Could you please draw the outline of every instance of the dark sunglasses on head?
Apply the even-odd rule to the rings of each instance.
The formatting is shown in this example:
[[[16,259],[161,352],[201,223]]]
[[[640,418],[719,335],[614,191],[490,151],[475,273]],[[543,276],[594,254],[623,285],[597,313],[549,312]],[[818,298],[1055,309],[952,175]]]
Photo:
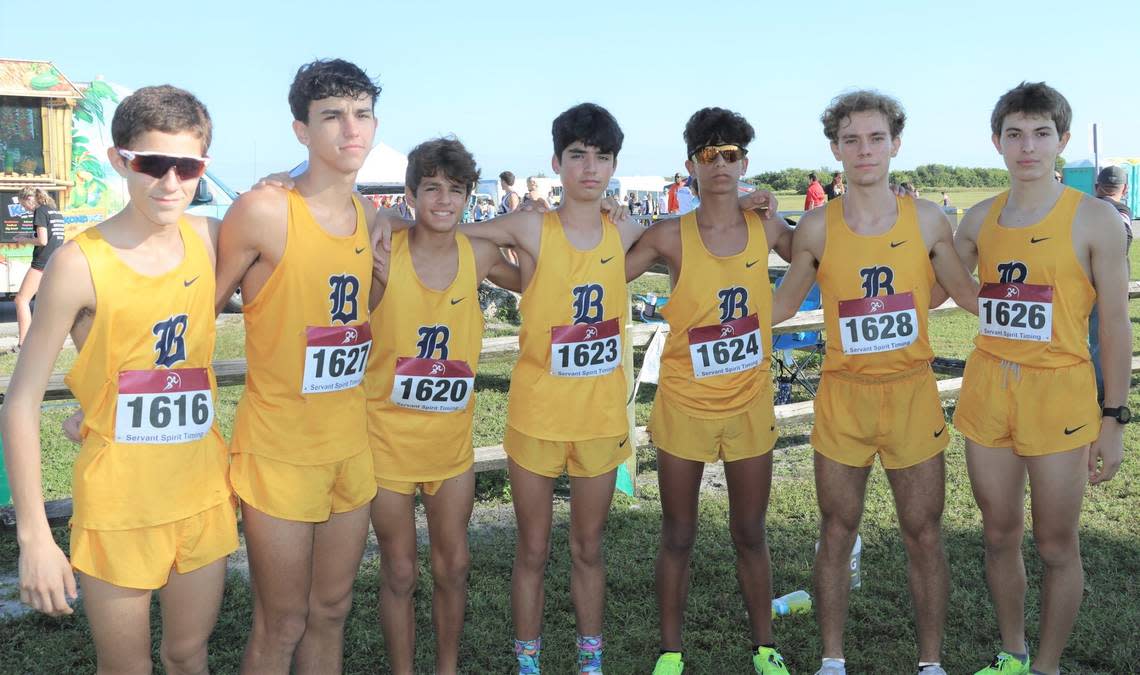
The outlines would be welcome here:
[[[745,157],[747,153],[747,149],[735,144],[725,144],[723,145],[710,145],[702,147],[693,152],[692,159],[702,164],[709,164],[714,163],[718,155],[722,157],[727,163],[733,163],[739,161]]]
[[[119,148],[117,153],[126,160],[131,170],[158,179],[163,179],[173,167],[179,179],[185,181],[199,178],[203,175],[210,160],[209,158],[168,155],[160,153],[146,152],[136,152]]]

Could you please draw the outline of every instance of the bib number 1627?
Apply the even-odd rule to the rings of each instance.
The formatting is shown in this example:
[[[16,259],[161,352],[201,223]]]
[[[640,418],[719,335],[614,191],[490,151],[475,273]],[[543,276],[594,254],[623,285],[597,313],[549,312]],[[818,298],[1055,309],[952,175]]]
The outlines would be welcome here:
[[[357,386],[362,382],[367,366],[371,343],[371,326],[366,323],[354,326],[308,327],[306,331],[306,347],[302,386],[302,394],[335,392]]]

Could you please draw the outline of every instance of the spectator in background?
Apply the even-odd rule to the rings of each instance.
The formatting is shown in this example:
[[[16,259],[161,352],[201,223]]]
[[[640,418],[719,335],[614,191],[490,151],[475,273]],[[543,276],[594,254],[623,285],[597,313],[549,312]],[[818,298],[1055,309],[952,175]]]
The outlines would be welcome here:
[[[666,190],[667,194],[667,214],[676,214],[680,213],[680,204],[677,194],[683,184],[681,173],[675,173],[673,183],[668,186]]]
[[[827,197],[822,185],[820,184],[816,174],[813,172],[808,175],[809,181],[809,185],[807,189],[804,206],[804,211],[808,211],[822,205],[827,202]]]
[[[493,203],[491,200],[484,197],[478,197],[475,209],[475,218],[476,222],[480,222],[492,218],[495,212],[495,208]]]
[[[1131,226],[1133,215],[1127,205],[1123,203],[1127,189],[1127,174],[1123,168],[1116,166],[1109,166],[1102,169],[1098,175],[1095,186],[1096,197],[1110,203],[1118,212],[1123,222],[1127,239],[1127,245],[1130,249],[1133,237]]]
[[[841,172],[834,172],[833,174],[832,181],[827,185],[823,187],[824,192],[828,200],[831,200],[842,196],[845,190]]]
[[[677,196],[679,209],[679,214],[685,214],[695,209],[698,201],[696,197],[695,188],[696,179],[695,176],[689,176],[683,183],[677,192]]]
[[[951,206],[950,196],[948,192],[944,191],[940,194],[942,194],[942,206],[945,208]]]
[[[400,217],[406,220],[415,220],[414,210],[406,202],[403,196],[397,196],[394,208],[400,215]]]
[[[527,188],[527,192],[523,195],[522,202],[524,204],[530,203],[549,211],[551,207],[548,199],[539,195],[538,186],[536,177],[532,176],[527,178],[526,184]]]
[[[1059,183],[1063,183],[1063,176],[1061,171],[1057,170],[1056,170],[1054,174],[1055,181]]]
[[[49,259],[63,242],[65,225],[63,217],[54,200],[45,190],[31,187],[23,187],[18,194],[18,202],[25,209],[32,223],[32,235],[28,236],[17,234],[12,238],[13,243],[34,245],[30,266],[14,299],[17,320],[18,340],[17,349],[21,349],[32,318],[31,303],[38,291],[43,272]]]
[[[514,174],[509,171],[504,171],[499,174],[501,188],[503,189],[504,193],[498,209],[498,214],[504,214],[512,212],[518,209],[521,203],[521,199],[518,193],[514,190],[515,178]]]
[[[908,182],[903,182],[900,186],[905,194],[911,197],[916,199],[920,197],[919,191],[912,183]]]
[[[1132,214],[1129,207],[1122,202],[1127,191],[1127,173],[1119,166],[1109,166],[1102,169],[1098,175],[1095,184],[1095,195],[1113,206],[1120,215],[1126,235],[1126,248],[1123,255],[1127,258],[1134,234],[1131,228]],[[1104,394],[1103,374],[1100,359],[1099,330],[1099,317],[1094,304],[1089,320],[1089,340],[1091,357],[1094,367],[1099,401],[1103,402]]]

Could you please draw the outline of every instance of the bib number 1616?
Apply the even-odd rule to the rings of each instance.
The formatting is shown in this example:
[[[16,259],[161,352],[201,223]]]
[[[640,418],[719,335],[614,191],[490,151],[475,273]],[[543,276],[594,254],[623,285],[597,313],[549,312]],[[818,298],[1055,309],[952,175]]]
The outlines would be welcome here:
[[[133,444],[169,444],[190,442],[203,438],[212,426],[214,411],[211,387],[207,371],[203,368],[138,371],[124,371],[120,373],[115,425],[116,441]]]

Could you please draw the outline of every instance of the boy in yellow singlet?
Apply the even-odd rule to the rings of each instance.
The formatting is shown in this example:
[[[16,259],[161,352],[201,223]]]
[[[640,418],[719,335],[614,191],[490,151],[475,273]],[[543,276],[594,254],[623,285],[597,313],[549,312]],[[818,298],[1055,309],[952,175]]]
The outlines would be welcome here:
[[[462,225],[460,231],[517,251],[522,283],[520,357],[512,376],[505,445],[519,534],[512,577],[512,611],[516,633],[515,650],[521,673],[539,673],[544,577],[549,553],[554,479],[565,470],[571,481],[572,596],[578,619],[580,672],[601,672],[605,575],[601,539],[615,484],[616,468],[632,451],[625,414],[626,390],[620,350],[628,311],[624,274],[624,253],[644,230],[635,220],[602,217],[604,191],[614,171],[623,135],[611,113],[589,102],[565,111],[553,122],[554,152],[551,168],[561,176],[565,194],[558,210],[545,213],[521,210],[487,221]]]
[[[1043,83],[1023,83],[1001,96],[991,115],[992,141],[1010,171],[1011,189],[968,210],[956,235],[956,247],[970,270],[977,266],[982,289],[979,299],[979,334],[967,363],[954,423],[966,438],[967,463],[974,495],[983,516],[986,573],[1002,643],[1000,654],[979,674],[1026,673],[1056,674],[1081,602],[1084,586],[1078,536],[1079,517],[1085,485],[1110,481],[1121,464],[1123,426],[1130,418],[1127,402],[1132,338],[1128,316],[1125,238],[1115,210],[1104,202],[1062,185],[1052,178],[1056,159],[1070,139],[1071,107],[1061,93]],[[1025,568],[1021,550],[1027,477],[1033,516],[1033,537],[1044,566],[1039,646],[1031,669],[1025,633]],[[1087,341],[1088,319],[1094,303],[1099,314],[1105,401],[1101,410]]]
[[[623,135],[611,113],[589,102],[566,110],[554,121],[552,169],[562,177],[564,197],[557,211],[519,210],[487,221],[460,225],[460,232],[511,248],[518,254],[522,288],[520,358],[512,377],[505,445],[519,534],[512,577],[512,611],[516,633],[515,650],[521,674],[540,673],[543,585],[551,532],[554,478],[566,471],[571,481],[572,596],[578,619],[580,672],[601,672],[605,573],[600,542],[615,485],[616,469],[632,452],[625,414],[626,392],[620,357],[628,306],[624,278],[624,253],[645,229],[629,217],[611,218],[622,210],[602,197],[613,174]],[[385,241],[391,230],[409,226],[407,221],[379,217],[378,239]]]
[[[475,405],[474,378],[482,345],[483,318],[478,297],[479,284],[486,278],[515,291],[519,288],[518,269],[506,261],[496,244],[456,232],[464,207],[479,176],[474,158],[458,140],[445,138],[424,142],[407,155],[406,200],[415,210],[415,227],[394,234],[388,264],[373,282],[372,330],[378,345],[367,370],[368,426],[378,489],[370,510],[381,557],[380,615],[391,672],[401,675],[413,674],[415,623],[413,596],[418,574],[414,495],[419,488],[427,513],[433,583],[432,617],[436,633],[435,673],[450,675],[457,673],[459,644],[464,621],[469,560],[467,529],[474,501],[472,425]],[[377,219],[399,217],[395,213],[381,212]]]
[[[188,92],[168,86],[142,88],[121,102],[112,121],[111,166],[125,179],[130,200],[122,211],[61,247],[47,268],[39,294],[39,303],[1,412],[5,452],[17,515],[21,601],[52,616],[70,614],[76,591],[72,568],[78,571],[100,672],[151,672],[150,608],[152,591],[159,589],[163,623],[160,656],[167,673],[207,673],[207,643],[222,601],[226,557],[238,544],[234,506],[227,480],[227,453],[214,416],[216,385],[210,365],[215,339],[214,268],[217,221],[184,214],[207,163],[212,124],[204,106]],[[40,405],[59,350],[69,332],[80,353],[66,380],[85,413],[80,428],[82,446],[75,467],[70,563],[54,542],[44,513],[40,475]]]
[[[667,263],[674,289],[662,313],[670,324],[649,431],[657,451],[662,513],[662,533],[655,571],[662,651],[654,675],[679,675],[682,671],[682,625],[689,582],[689,563],[696,532],[699,489],[706,462],[724,461],[730,505],[730,530],[737,555],[737,574],[750,622],[752,664],[756,673],[784,674],[788,672],[774,644],[771,620],[771,573],[765,526],[772,471],[771,450],[777,437],[770,374],[772,296],[767,263],[770,250],[780,247],[787,257],[791,230],[777,214],[774,199],[761,219],[741,206],[736,185],[747,167],[747,147],[754,137],[753,127],[738,113],[717,107],[696,111],[685,126],[686,168],[700,185],[701,204],[693,213],[657,222],[639,239],[626,258],[627,279],[633,280],[660,259]]]
[[[242,662],[242,672],[305,673],[331,673],[341,671],[344,627],[368,527],[368,506],[377,492],[368,440],[363,380],[372,347],[368,306],[373,267],[369,228],[374,211],[367,201],[354,198],[355,176],[372,146],[376,125],[374,105],[380,90],[359,67],[342,60],[312,62],[300,68],[288,93],[296,137],[308,150],[308,168],[290,190],[267,187],[242,194],[227,213],[219,233],[217,303],[220,308],[238,284],[242,286],[248,369],[246,388],[238,405],[231,447],[230,481],[241,500],[253,591],[253,624]]]
[[[918,635],[918,671],[925,675],[942,675],[940,656],[949,580],[940,527],[944,498],[944,450],[949,438],[930,362],[933,357],[927,335],[927,315],[936,281],[964,308],[976,313],[977,286],[955,253],[950,225],[938,206],[926,200],[894,195],[888,184],[890,159],[899,151],[905,115],[898,101],[873,91],[856,91],[836,97],[820,117],[834,157],[843,164],[848,190],[840,197],[804,215],[795,229],[791,267],[775,295],[774,324],[791,317],[816,279],[820,284],[827,339],[812,436],[818,504],[821,512],[820,544],[815,562],[817,615],[822,633],[823,663],[818,675],[844,675],[843,632],[850,590],[848,564],[863,509],[866,483],[876,456],[881,460],[891,486],[905,546]]]

